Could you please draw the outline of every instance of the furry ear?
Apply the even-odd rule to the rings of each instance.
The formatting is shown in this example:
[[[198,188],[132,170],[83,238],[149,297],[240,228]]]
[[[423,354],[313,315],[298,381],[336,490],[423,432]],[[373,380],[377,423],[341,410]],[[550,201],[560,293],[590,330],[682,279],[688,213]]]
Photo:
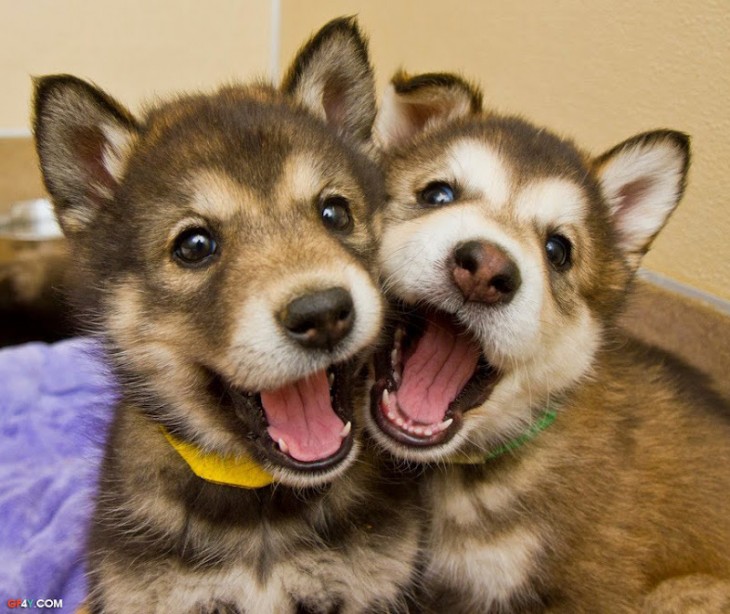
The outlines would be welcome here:
[[[402,70],[394,75],[383,97],[375,128],[376,141],[380,147],[385,149],[405,143],[417,134],[456,119],[480,113],[482,109],[482,93],[477,87],[456,75],[444,73],[429,73],[410,77]]]
[[[659,130],[638,135],[620,144],[593,161],[603,193],[607,201],[619,236],[620,248],[625,252],[632,267],[637,268],[641,259],[676,207],[684,191],[690,156],[690,140],[687,135],[677,131]]]
[[[282,83],[282,90],[334,127],[339,134],[363,144],[370,140],[376,109],[374,79],[365,38],[361,33],[354,17],[331,20],[301,48]]]
[[[126,109],[100,90],[84,81],[69,75],[57,75],[35,79],[34,114],[34,135],[45,185],[54,202],[57,217],[66,234],[80,231],[89,224],[100,207],[113,198],[114,191],[124,175],[128,159],[137,134],[136,122]]]

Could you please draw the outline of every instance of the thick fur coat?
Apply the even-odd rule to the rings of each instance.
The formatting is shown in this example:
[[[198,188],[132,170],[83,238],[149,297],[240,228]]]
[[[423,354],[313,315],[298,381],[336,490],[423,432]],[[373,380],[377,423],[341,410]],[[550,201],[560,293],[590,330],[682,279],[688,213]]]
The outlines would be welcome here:
[[[385,98],[376,134],[384,150],[388,201],[379,257],[384,288],[403,316],[391,324],[390,344],[378,355],[369,426],[378,444],[396,457],[427,466],[421,484],[430,512],[425,583],[430,591],[423,612],[730,612],[730,413],[725,403],[676,370],[669,359],[626,338],[614,326],[640,260],[682,196],[689,160],[689,137],[662,129],[633,137],[603,155],[593,158],[571,142],[524,120],[482,111],[480,91],[456,76],[436,74],[411,77],[398,74]]]
[[[138,119],[100,89],[71,76],[46,77],[36,82],[35,132],[44,178],[68,241],[70,256],[86,280],[85,310],[102,337],[123,392],[107,447],[89,547],[90,610],[95,613],[165,612],[224,612],[249,613],[398,611],[403,605],[413,576],[419,536],[408,488],[375,463],[360,456],[358,413],[365,399],[362,365],[381,327],[383,305],[374,279],[373,214],[382,201],[381,177],[368,157],[375,110],[373,79],[365,43],[352,19],[339,19],[328,24],[301,49],[280,89],[261,84],[226,87],[212,94],[183,96],[154,106]],[[255,489],[202,479],[170,443],[174,439],[213,459],[248,459],[273,482]]]

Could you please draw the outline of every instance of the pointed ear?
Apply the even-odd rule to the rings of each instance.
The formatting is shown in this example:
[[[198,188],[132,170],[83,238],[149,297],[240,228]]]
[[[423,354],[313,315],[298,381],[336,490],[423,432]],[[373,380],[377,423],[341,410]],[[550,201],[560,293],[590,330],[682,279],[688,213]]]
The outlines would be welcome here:
[[[338,133],[360,144],[365,144],[370,140],[376,109],[374,79],[365,38],[361,33],[354,17],[336,19],[328,23],[301,48],[282,83],[282,90],[335,128]]]
[[[137,135],[136,123],[127,110],[99,89],[80,79],[67,75],[58,75],[35,79],[34,114],[34,135],[45,185],[54,202],[57,217],[66,234],[82,230],[93,219],[100,207],[113,198],[114,191],[124,175],[128,158]]]
[[[385,149],[400,145],[411,139],[417,134],[460,118],[480,113],[482,109],[482,93],[477,87],[456,75],[445,73],[429,73],[410,77],[402,71],[394,75],[383,97],[375,128],[376,140],[380,147]]]
[[[631,266],[637,268],[643,256],[676,207],[684,191],[690,156],[689,136],[680,132],[662,130],[640,134],[627,140],[593,161],[602,191],[608,203],[619,237],[620,247],[628,257]]]

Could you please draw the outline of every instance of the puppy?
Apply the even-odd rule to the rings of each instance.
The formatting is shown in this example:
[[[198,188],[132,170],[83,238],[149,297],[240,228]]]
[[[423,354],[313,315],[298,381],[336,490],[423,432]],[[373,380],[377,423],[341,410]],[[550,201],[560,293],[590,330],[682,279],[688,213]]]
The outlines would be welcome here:
[[[434,466],[421,482],[431,512],[425,582],[431,590],[422,610],[436,612],[730,612],[730,414],[719,400],[680,381],[660,356],[623,337],[615,324],[638,264],[682,196],[689,162],[689,138],[680,132],[660,130],[635,136],[595,158],[574,144],[524,120],[481,111],[481,92],[454,75],[398,76],[384,100],[376,131],[385,155],[387,202],[379,257],[384,287],[403,315],[390,329],[390,344],[376,356],[376,381],[367,425],[380,446],[400,459]]]
[[[375,112],[373,78],[365,42],[352,19],[331,21],[300,50],[279,90],[262,84],[224,88],[213,94],[183,96],[156,106],[137,119],[102,90],[71,76],[49,76],[36,81],[35,134],[44,178],[74,259],[93,290],[89,317],[97,324],[122,391],[107,446],[89,546],[90,611],[98,613],[163,612],[232,612],[241,613],[398,611],[413,573],[419,535],[405,490],[369,463],[352,464],[359,449],[353,415],[367,401],[361,366],[382,325],[382,300],[370,272],[374,264],[372,214],[382,200],[382,180],[367,155]]]

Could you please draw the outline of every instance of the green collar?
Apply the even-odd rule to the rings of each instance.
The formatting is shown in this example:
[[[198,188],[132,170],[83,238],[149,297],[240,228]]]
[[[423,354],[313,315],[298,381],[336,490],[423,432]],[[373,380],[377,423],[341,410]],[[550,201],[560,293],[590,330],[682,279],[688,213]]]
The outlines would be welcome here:
[[[557,416],[557,411],[549,404],[541,415],[524,433],[517,437],[496,448],[484,456],[466,456],[458,457],[451,462],[458,464],[481,464],[521,447],[534,438],[541,432],[548,428],[555,420]]]
[[[218,484],[250,489],[262,488],[274,482],[274,478],[250,457],[226,457],[213,453],[207,452],[190,443],[179,440],[169,433],[164,427],[160,427],[163,433],[170,444],[184,460],[195,474],[208,481]]]

